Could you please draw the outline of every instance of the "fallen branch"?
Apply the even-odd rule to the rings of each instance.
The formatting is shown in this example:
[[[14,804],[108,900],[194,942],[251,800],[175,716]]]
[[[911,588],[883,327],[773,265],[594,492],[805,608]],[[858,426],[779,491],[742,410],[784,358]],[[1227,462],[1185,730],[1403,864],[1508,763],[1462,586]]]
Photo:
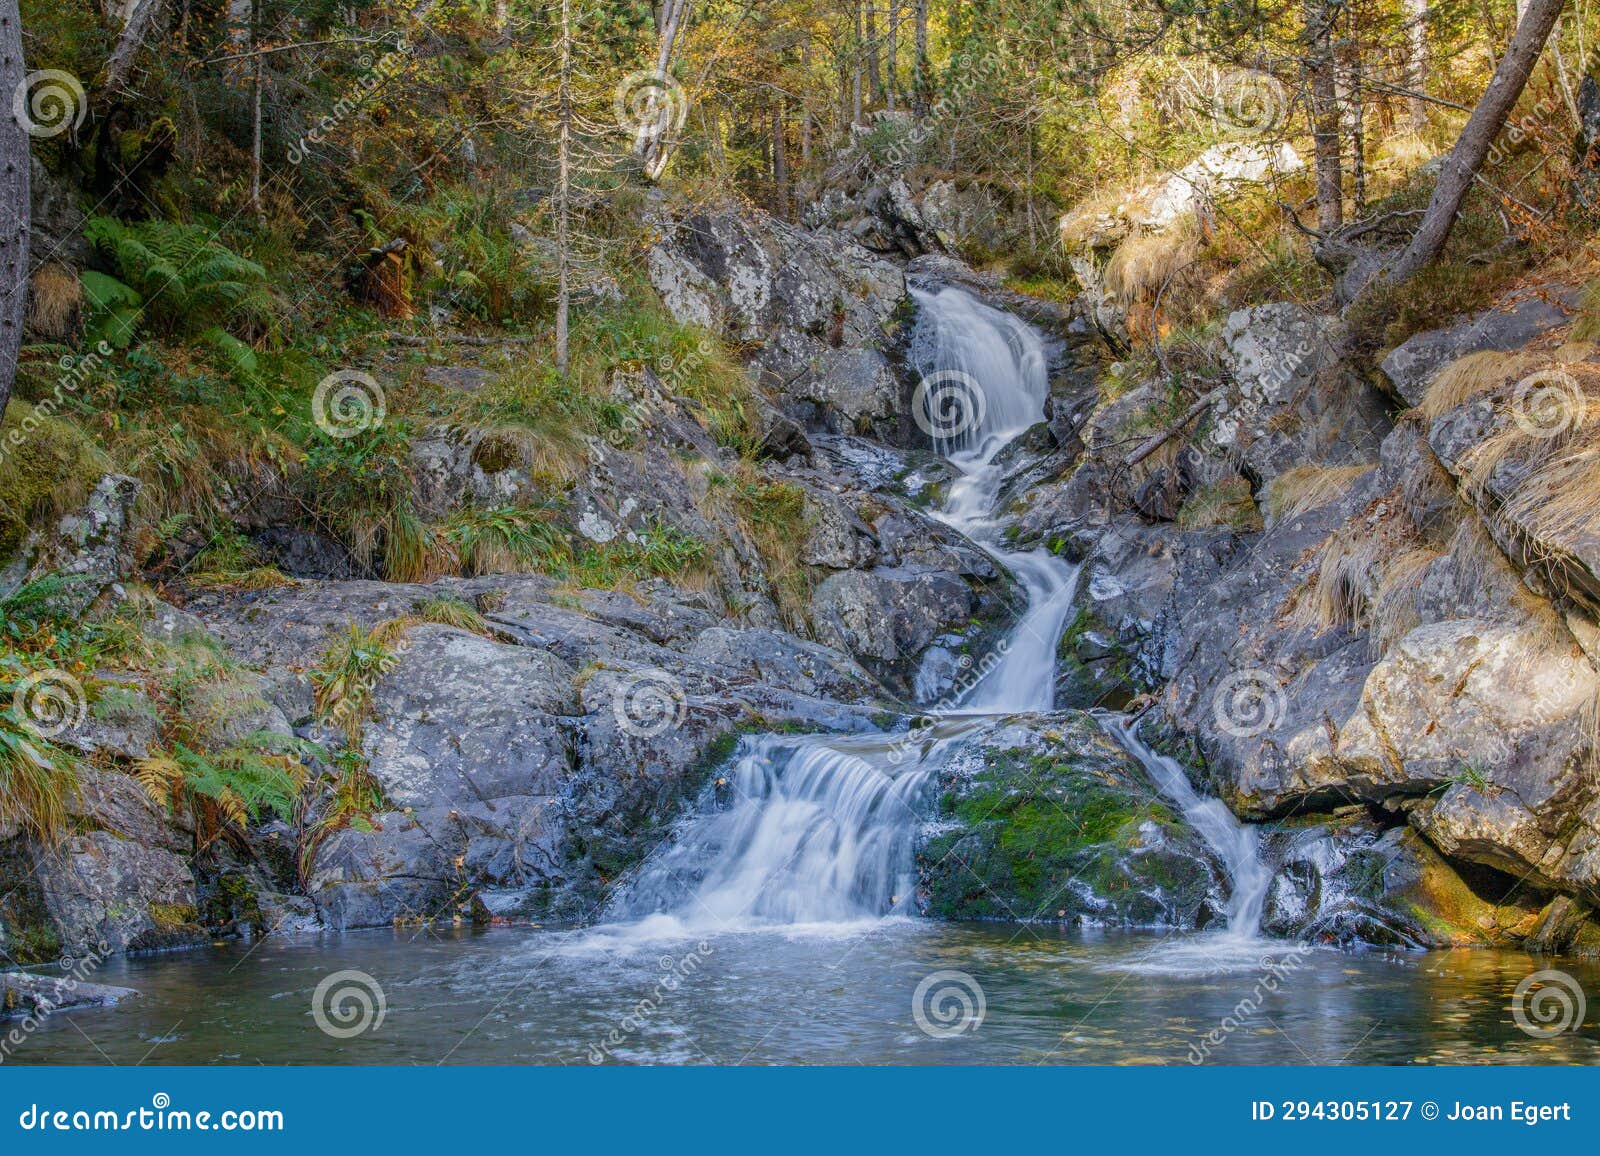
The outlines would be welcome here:
[[[1123,461],[1123,469],[1130,469],[1151,455],[1217,401],[1226,387],[1225,384],[1215,388],[1197,400],[1167,429],[1151,437]]]

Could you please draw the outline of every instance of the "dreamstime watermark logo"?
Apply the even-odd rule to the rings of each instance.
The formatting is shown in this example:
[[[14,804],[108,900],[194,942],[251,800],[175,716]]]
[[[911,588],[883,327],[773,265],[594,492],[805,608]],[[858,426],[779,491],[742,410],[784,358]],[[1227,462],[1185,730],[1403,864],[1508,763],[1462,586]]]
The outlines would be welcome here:
[[[1235,671],[1222,681],[1214,692],[1212,702],[1216,724],[1221,731],[1239,739],[1255,738],[1274,728],[1282,721],[1287,709],[1287,699],[1281,687],[1269,672],[1255,668]]]
[[[328,114],[286,150],[286,158],[293,165],[299,165],[305,160],[311,147],[322,144],[337,127],[364,106],[375,91],[400,71],[414,50],[414,46],[402,35],[397,37],[393,48],[374,59],[370,54],[364,54],[356,61],[362,71],[355,81],[354,90],[340,97]]]
[[[927,708],[928,715],[937,715],[957,705],[968,693],[1000,664],[1009,649],[1009,639],[1002,638],[975,664],[970,655],[960,655],[956,660],[957,672],[949,689]],[[918,744],[918,737],[926,727],[914,726],[897,739],[885,754],[891,765],[898,765]]]
[[[1585,992],[1574,977],[1560,970],[1549,969],[1535,972],[1525,977],[1514,989],[1511,1008],[1513,1020],[1524,1033],[1535,1038],[1549,1038],[1567,1031],[1576,1032],[1583,1024],[1587,1010]]]
[[[1284,123],[1288,109],[1288,101],[1282,84],[1268,73],[1253,69],[1238,69],[1226,73],[1219,78],[1210,103],[1211,114],[1216,121],[1228,129],[1259,134],[1274,132]]]
[[[81,126],[87,115],[88,108],[84,89],[76,76],[61,70],[50,69],[29,72],[13,91],[12,109],[14,116],[27,134],[36,138],[50,138]]]
[[[1189,1063],[1200,1065],[1235,1032],[1246,1025],[1260,1009],[1267,995],[1277,992],[1287,978],[1303,965],[1310,952],[1308,947],[1299,945],[1280,956],[1264,955],[1259,961],[1261,973],[1250,992],[1246,995],[1197,1043],[1191,1043],[1188,1050]]]
[[[1531,374],[1518,382],[1513,391],[1511,402],[1511,413],[1518,428],[1529,437],[1552,439],[1562,437],[1579,427],[1587,417],[1588,399],[1580,384],[1572,375],[1561,369],[1548,369]]]
[[[700,941],[688,953],[676,959],[669,955],[660,956],[658,963],[662,974],[655,982],[650,994],[638,1000],[602,1040],[587,1049],[587,1059],[592,1064],[600,1064],[657,1013],[669,994],[678,990],[685,980],[697,973],[713,953],[713,948],[706,941]]]
[[[650,142],[680,128],[687,116],[688,98],[681,84],[671,74],[658,70],[641,70],[627,74],[616,86],[613,96],[613,109],[618,126],[633,135],[636,143]]]
[[[13,709],[19,721],[41,739],[51,739],[79,726],[87,716],[87,701],[83,687],[76,678],[64,671],[53,668],[27,675],[15,685],[12,698]]]
[[[379,982],[370,974],[357,970],[341,970],[324,977],[313,992],[311,1010],[314,1022],[323,1033],[337,1039],[347,1039],[380,1029],[386,1016],[387,1006],[385,993]]]
[[[940,370],[922,377],[915,388],[912,398],[912,416],[917,426],[937,443],[950,443],[981,427],[987,410],[986,394],[981,384],[970,375],[958,370]]]
[[[59,962],[60,969],[67,974],[59,981],[44,981],[33,995],[29,1009],[18,1024],[9,1027],[4,1037],[0,1039],[0,1064],[9,1059],[41,1025],[48,1015],[71,1002],[67,997],[73,995],[104,962],[111,952],[110,944],[102,940],[79,956],[64,955]]]
[[[681,725],[686,716],[686,699],[682,686],[674,676],[663,670],[652,669],[633,674],[618,683],[613,693],[613,712],[623,731],[636,737],[649,738]]]
[[[917,1026],[925,1035],[937,1039],[951,1038],[980,1029],[986,1015],[986,996],[978,980],[969,973],[953,970],[941,970],[929,974],[918,983],[912,995],[912,1015]]]
[[[372,375],[358,370],[340,370],[326,376],[316,386],[311,402],[312,416],[318,427],[331,437],[342,439],[351,437],[382,425],[386,415],[384,389]]]

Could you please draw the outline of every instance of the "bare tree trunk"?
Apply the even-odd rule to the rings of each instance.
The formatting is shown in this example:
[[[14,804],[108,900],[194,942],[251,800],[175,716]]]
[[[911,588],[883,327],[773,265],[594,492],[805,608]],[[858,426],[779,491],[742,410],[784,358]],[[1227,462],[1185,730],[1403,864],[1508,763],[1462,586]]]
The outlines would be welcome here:
[[[877,12],[875,0],[865,0],[865,41],[869,102],[872,107],[882,106],[883,98],[883,85],[880,64],[880,49],[878,41]]]
[[[931,101],[931,78],[929,73],[928,52],[928,0],[913,0],[914,16],[914,37],[913,112],[920,119],[927,115]]]
[[[262,106],[263,58],[259,54],[253,59],[252,78],[252,143],[250,176],[251,180],[250,204],[258,218],[261,214],[262,130]],[[259,31],[260,0],[256,0],[252,5],[251,30],[251,49],[256,49]]]
[[[1428,73],[1427,40],[1428,0],[1405,0],[1407,47],[1406,71],[1404,85],[1413,95],[1407,97],[1410,130],[1420,133],[1426,126],[1426,103],[1423,96]]]
[[[863,16],[861,0],[856,0],[853,6],[854,31],[852,81],[851,95],[852,101],[851,124],[862,124],[863,116]]]
[[[165,0],[138,0],[137,4],[130,12],[106,65],[104,88],[109,96],[121,91],[126,85],[137,55],[164,5]]]
[[[1504,56],[1451,151],[1444,162],[1427,209],[1407,248],[1379,273],[1363,283],[1341,286],[1342,295],[1354,303],[1381,283],[1392,284],[1405,281],[1438,256],[1447,241],[1462,202],[1504,121],[1520,96],[1545,43],[1563,8],[1564,0],[1527,0],[1526,8]]]
[[[886,104],[888,112],[893,113],[897,111],[898,69],[898,47],[901,12],[900,0],[890,0],[886,49]]]
[[[572,116],[571,85],[571,33],[570,0],[561,0],[561,14],[558,87],[558,115],[559,119],[557,209],[558,294],[555,324],[555,358],[557,371],[563,378],[567,375],[569,363],[569,313],[570,309],[569,258],[569,216],[571,165],[570,149]]]
[[[7,96],[0,114],[0,296],[0,384],[0,418],[3,414],[15,380],[29,285],[28,255],[31,214],[30,177],[30,137],[15,112],[11,94],[21,91],[26,75],[18,0],[0,0],[0,94]]]
[[[811,160],[813,122],[810,100],[805,98],[802,103],[801,131],[800,136],[801,162],[804,170]],[[804,75],[810,77],[812,57],[809,35],[802,46],[802,62]]]
[[[663,171],[670,154],[670,135],[679,107],[678,101],[670,97],[664,101],[658,98],[659,89],[651,88],[649,96],[648,114],[641,124],[635,142],[635,155],[641,159],[646,175],[654,179]],[[677,39],[686,23],[690,0],[667,0],[655,13],[658,41],[656,67],[657,77],[663,80],[667,77]],[[566,44],[570,54],[570,40]]]
[[[772,141],[772,164],[775,189],[775,214],[782,219],[788,219],[790,215],[790,186],[787,155],[785,101],[780,95],[773,104],[771,137]]]
[[[1349,66],[1347,72],[1345,101],[1348,114],[1352,176],[1352,210],[1354,218],[1359,219],[1364,215],[1366,202],[1365,129],[1364,78],[1360,43],[1353,18],[1348,50]]]
[[[1340,126],[1335,63],[1332,42],[1332,26],[1337,10],[1328,0],[1305,0],[1305,70],[1307,74],[1317,190],[1316,194],[1318,227],[1324,233],[1336,232],[1343,222]]]

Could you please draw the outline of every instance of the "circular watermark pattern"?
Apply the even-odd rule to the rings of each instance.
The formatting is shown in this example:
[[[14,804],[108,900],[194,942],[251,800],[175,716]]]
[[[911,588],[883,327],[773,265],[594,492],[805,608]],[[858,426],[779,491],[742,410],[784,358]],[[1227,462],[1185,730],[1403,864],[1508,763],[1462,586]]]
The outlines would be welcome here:
[[[619,682],[613,694],[613,712],[623,731],[636,737],[647,738],[661,734],[681,724],[686,716],[686,699],[681,685],[675,677],[663,670],[647,670],[635,674]]]
[[[151,1103],[154,1108],[158,1110],[163,1110],[169,1107],[171,1103],[171,1099],[170,1095],[164,1092],[157,1092],[152,1097]]]
[[[1277,726],[1287,711],[1287,699],[1282,689],[1268,671],[1252,668],[1234,672],[1220,683],[1213,695],[1213,709],[1218,728],[1226,734],[1243,739],[1254,738]]]
[[[681,84],[671,74],[658,70],[642,70],[627,74],[614,89],[613,108],[617,124],[640,140],[653,140],[681,127],[688,111],[688,98]]]
[[[1228,72],[1218,79],[1211,104],[1212,115],[1217,122],[1230,129],[1255,133],[1270,133],[1281,126],[1287,113],[1288,101],[1282,84],[1268,73],[1253,69],[1239,69]]]
[[[314,422],[329,436],[340,439],[351,437],[381,425],[386,417],[384,389],[372,375],[360,370],[340,370],[326,376],[316,385],[311,405]]]
[[[1587,397],[1576,379],[1562,369],[1550,369],[1534,373],[1518,382],[1513,391],[1511,406],[1512,416],[1519,429],[1530,437],[1552,439],[1566,435],[1582,424],[1587,412]]]
[[[912,395],[912,416],[918,427],[937,442],[952,442],[979,428],[983,421],[987,407],[986,394],[980,383],[970,375],[958,370],[943,370],[921,377]]]
[[[13,693],[13,709],[20,722],[40,738],[50,739],[76,727],[87,717],[87,701],[82,685],[71,675],[59,669],[49,669],[26,676],[16,684]]]
[[[15,118],[27,134],[36,138],[49,138],[80,127],[86,117],[88,108],[83,86],[73,74],[60,70],[50,69],[29,72],[13,91],[12,108]]]
[[[1577,1031],[1583,1024],[1586,1014],[1586,999],[1582,988],[1574,977],[1563,971],[1550,969],[1535,972],[1525,977],[1514,989],[1512,1001],[1512,1017],[1519,1028],[1528,1035],[1537,1038],[1548,1038],[1566,1031]]]
[[[319,1029],[330,1037],[341,1039],[351,1038],[381,1028],[387,1009],[385,993],[377,980],[369,974],[358,970],[342,970],[329,974],[320,981],[312,996],[312,1016]]]
[[[914,1021],[923,1033],[934,1039],[952,1038],[979,1029],[986,1015],[986,996],[977,979],[967,972],[941,969],[926,976],[918,984],[912,996],[912,1012]]]

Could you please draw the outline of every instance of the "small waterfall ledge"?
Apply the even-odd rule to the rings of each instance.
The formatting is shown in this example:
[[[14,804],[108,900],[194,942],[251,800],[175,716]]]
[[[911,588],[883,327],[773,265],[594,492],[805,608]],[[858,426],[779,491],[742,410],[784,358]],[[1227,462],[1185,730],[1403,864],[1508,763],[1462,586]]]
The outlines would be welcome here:
[[[956,287],[911,290],[919,312],[908,346],[912,367],[940,393],[919,398],[937,445],[957,472],[935,516],[976,544],[1018,579],[1028,603],[1004,643],[979,666],[985,673],[954,698],[931,707],[935,724],[911,731],[867,736],[753,735],[740,740],[729,771],[706,794],[698,813],[682,824],[675,842],[652,857],[612,904],[611,917],[660,932],[662,925],[701,934],[757,928],[836,924],[916,913],[917,843],[929,818],[932,786],[942,768],[971,759],[986,743],[1038,745],[1036,736],[1012,737],[1008,718],[1053,710],[1056,651],[1077,587],[1079,568],[1045,549],[1016,551],[1004,544],[1005,514],[996,508],[1004,470],[996,462],[1005,447],[1043,418],[1048,384],[1043,344],[1032,328]],[[1176,763],[1148,749],[1125,718],[1080,716],[1087,731],[1099,726],[1134,760],[1200,838],[1189,848],[1152,818],[1127,817],[1139,831],[1140,856],[1165,856],[1165,872],[1184,876],[1192,896],[1217,891],[1208,857],[1224,865],[1232,882],[1226,937],[1234,949],[1254,942],[1270,875],[1260,863],[1255,833],[1239,824],[1220,801],[1198,796]],[[1057,789],[1062,798],[1095,792],[1100,781],[1089,777]],[[1158,903],[1147,912],[1150,922],[1172,922],[1182,917]],[[1046,911],[1015,912],[1002,902],[997,917],[1045,918]],[[1102,765],[1093,772],[1105,780],[1113,772]]]

